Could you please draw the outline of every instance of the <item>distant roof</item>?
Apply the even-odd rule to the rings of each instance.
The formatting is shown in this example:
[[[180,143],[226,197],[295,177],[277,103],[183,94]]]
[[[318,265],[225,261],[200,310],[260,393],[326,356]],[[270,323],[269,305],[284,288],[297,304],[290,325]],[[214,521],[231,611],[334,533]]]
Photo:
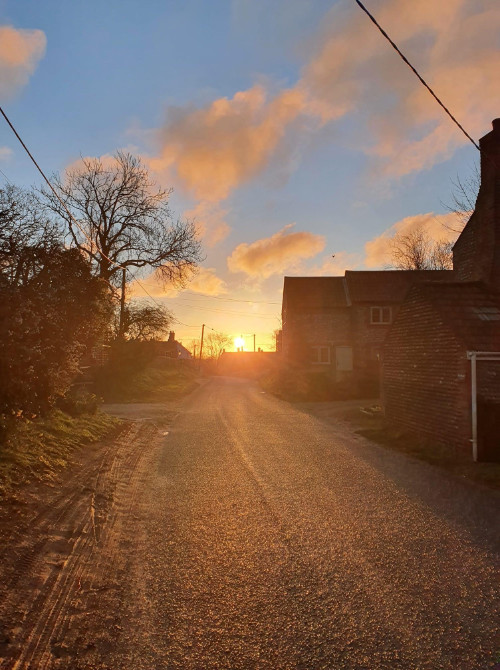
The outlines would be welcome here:
[[[442,281],[452,280],[454,276],[453,271],[447,270],[393,270],[371,271],[352,271],[346,270],[345,274],[348,296],[351,302],[401,302],[405,297],[409,289],[413,284],[425,281]]]
[[[425,283],[415,287],[411,290],[417,292],[433,305],[442,316],[444,321],[469,350],[482,351],[500,351],[500,294],[489,291],[485,285],[478,282],[454,282],[438,284]]]
[[[284,307],[296,310],[315,311],[337,307],[344,307],[348,306],[345,290],[343,277],[284,277],[283,304]]]

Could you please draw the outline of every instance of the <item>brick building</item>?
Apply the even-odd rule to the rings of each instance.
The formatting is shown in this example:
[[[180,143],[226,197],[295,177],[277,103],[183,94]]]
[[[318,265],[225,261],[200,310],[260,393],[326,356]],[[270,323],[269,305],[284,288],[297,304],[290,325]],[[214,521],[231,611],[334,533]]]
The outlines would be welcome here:
[[[480,140],[481,156],[481,185],[474,212],[454,247],[454,282],[442,284],[422,284],[413,288],[403,303],[385,342],[383,358],[383,394],[386,417],[391,424],[458,449],[471,450],[474,459],[496,460],[500,458],[500,119],[493,121],[493,130]]]
[[[363,394],[376,394],[379,389],[380,365],[379,359],[387,333],[408,291],[413,284],[431,280],[442,281],[454,275],[449,271],[346,271],[344,277],[285,277],[284,282],[282,313],[282,345],[285,358],[306,365],[312,370],[325,372],[338,382],[348,382],[353,389]]]

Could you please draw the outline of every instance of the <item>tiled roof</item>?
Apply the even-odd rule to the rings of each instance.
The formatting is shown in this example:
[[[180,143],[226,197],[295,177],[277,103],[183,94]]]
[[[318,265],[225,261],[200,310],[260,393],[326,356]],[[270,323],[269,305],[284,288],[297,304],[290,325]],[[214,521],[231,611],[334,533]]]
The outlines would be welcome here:
[[[351,302],[402,302],[411,285],[425,281],[445,281],[453,279],[453,272],[445,270],[393,270],[371,271],[352,271],[346,270],[345,276],[349,298]]]
[[[343,277],[284,277],[283,303],[283,307],[287,309],[310,311],[315,311],[337,307],[347,307],[347,302]]]
[[[431,303],[443,318],[443,322],[450,326],[455,334],[465,345],[470,350],[500,352],[500,294],[489,291],[485,285],[477,282],[455,282],[451,283],[434,284],[426,283],[411,289],[420,293],[425,299]]]

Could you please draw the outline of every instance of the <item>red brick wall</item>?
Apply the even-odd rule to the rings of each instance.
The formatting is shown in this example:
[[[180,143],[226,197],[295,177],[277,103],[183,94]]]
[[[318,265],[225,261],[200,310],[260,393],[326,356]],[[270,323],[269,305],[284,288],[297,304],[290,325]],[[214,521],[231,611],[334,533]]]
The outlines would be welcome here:
[[[500,404],[500,361],[483,361],[479,360],[477,363],[477,387],[478,395],[482,396],[486,401]]]
[[[474,212],[467,225],[454,246],[453,253],[453,263],[457,278],[462,281],[482,281],[500,291],[500,120],[494,121],[494,130],[480,139],[481,157],[481,185]]]
[[[352,306],[353,341],[355,366],[360,372],[370,365],[373,359],[373,352],[377,351],[382,352],[384,343],[391,324],[371,324],[371,304],[367,305],[357,304]],[[392,311],[392,321],[394,321],[400,307],[399,304],[380,303],[372,306],[390,306]]]
[[[418,295],[411,295],[403,305],[386,341],[383,356],[383,399],[387,421],[394,426],[434,440],[438,444],[445,444],[467,450],[471,449],[470,404],[470,366],[464,346],[456,339],[452,331],[445,325],[431,305]]]
[[[351,322],[348,308],[333,308],[328,312],[286,314],[286,320],[283,324],[283,352],[286,357],[296,358],[302,352],[309,356],[309,348],[313,345],[327,345],[332,346],[351,345]],[[330,358],[334,361],[333,350]]]

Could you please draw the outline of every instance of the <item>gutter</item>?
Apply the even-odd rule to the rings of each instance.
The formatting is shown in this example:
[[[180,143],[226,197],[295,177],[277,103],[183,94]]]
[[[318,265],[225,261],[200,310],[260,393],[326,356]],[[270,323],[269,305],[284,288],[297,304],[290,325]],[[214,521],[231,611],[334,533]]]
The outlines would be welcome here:
[[[471,406],[472,428],[472,451],[473,461],[477,463],[478,457],[478,446],[477,423],[477,361],[500,361],[500,352],[467,351],[467,357],[471,362]]]

